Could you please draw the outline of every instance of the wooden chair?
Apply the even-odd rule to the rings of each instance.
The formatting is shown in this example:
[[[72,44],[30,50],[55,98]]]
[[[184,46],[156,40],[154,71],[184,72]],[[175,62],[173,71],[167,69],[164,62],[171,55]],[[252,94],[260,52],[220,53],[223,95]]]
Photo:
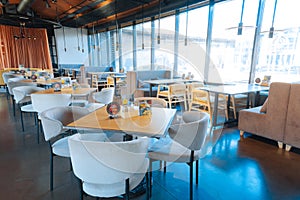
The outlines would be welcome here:
[[[209,92],[205,90],[195,89],[192,91],[191,100],[191,101],[189,105],[189,111],[196,110],[208,113],[210,116],[210,120],[212,123],[213,110],[214,102],[214,98],[211,98],[211,96]],[[224,110],[225,112],[225,116],[228,120],[228,113],[225,111],[227,108],[226,100],[221,96],[219,95],[218,105],[218,109],[220,110]]]
[[[161,98],[165,99],[168,103],[169,104],[169,108],[172,108],[172,105],[173,103],[184,102],[184,106],[185,110],[187,110],[186,95],[186,85],[184,84],[174,84],[170,85],[159,85],[158,88],[157,94],[157,98]]]
[[[167,101],[164,100],[164,99],[153,97],[138,97],[134,99],[135,103],[135,105],[138,105],[139,102],[144,101],[151,101],[151,105],[154,107],[168,108],[167,107]]]

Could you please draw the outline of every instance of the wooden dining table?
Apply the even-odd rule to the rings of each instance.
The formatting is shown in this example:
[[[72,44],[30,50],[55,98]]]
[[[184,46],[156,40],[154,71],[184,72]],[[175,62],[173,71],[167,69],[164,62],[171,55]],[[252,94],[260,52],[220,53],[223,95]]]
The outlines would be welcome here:
[[[96,88],[78,88],[74,89],[71,87],[64,87],[66,88],[61,88],[61,90],[59,91],[54,91],[54,88],[50,88],[45,90],[40,90],[42,91],[35,92],[35,94],[64,94],[81,95],[87,95],[91,93],[96,91]]]
[[[160,108],[152,107],[152,114],[148,115],[138,116],[140,115],[134,115],[124,118],[120,116],[116,118],[110,118],[106,110],[106,106],[101,108],[73,122],[67,125],[66,128],[72,129],[83,130],[97,130],[114,131],[124,133],[128,135],[135,135],[151,137],[159,137],[164,136],[169,126],[172,122],[176,112],[176,109]],[[136,106],[130,109],[138,109]]]
[[[145,80],[142,82],[147,83],[150,85],[149,90],[149,96],[152,96],[153,88],[154,86],[159,85],[168,85],[178,83],[185,83],[198,82],[197,80],[189,79],[176,78],[173,78],[169,79],[165,79],[149,80]]]
[[[28,83],[28,82],[32,83],[30,82],[36,83],[36,84],[41,86],[45,88],[53,87],[52,86],[52,84],[59,82],[61,83],[61,80],[55,79],[49,79],[47,80],[43,79],[39,78],[41,79],[37,79],[34,81],[31,79],[25,79],[20,81]]]
[[[54,88],[51,88],[43,90],[34,93],[37,94],[71,94],[72,98],[75,99],[80,98],[80,99],[84,98],[85,100],[89,100],[90,94],[94,92],[96,92],[97,89],[95,88],[78,88],[74,89],[71,87],[64,87],[66,88],[61,88],[61,90],[59,91],[54,91]]]

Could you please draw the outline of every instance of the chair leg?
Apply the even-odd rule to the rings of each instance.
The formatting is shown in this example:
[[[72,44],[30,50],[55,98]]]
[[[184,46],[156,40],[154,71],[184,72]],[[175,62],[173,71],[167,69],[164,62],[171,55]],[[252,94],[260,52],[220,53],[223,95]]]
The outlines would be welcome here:
[[[13,110],[13,115],[15,116],[16,115],[15,106],[15,101],[12,97]]]
[[[41,124],[40,123],[39,119],[37,119],[37,142],[39,145],[39,129]]]
[[[24,133],[24,126],[23,117],[23,113],[20,107],[20,116],[21,120],[22,130]]]
[[[129,179],[130,178],[126,179],[125,188],[125,193],[124,198],[125,200],[129,200]]]
[[[8,101],[10,97],[9,94],[8,88],[9,87],[5,86],[6,90],[6,95]]]
[[[166,164],[167,162],[166,161],[162,161],[163,163],[164,173],[166,173]]]
[[[198,170],[199,166],[199,160],[197,160],[196,163],[196,183],[198,186],[199,176],[199,168]]]
[[[152,164],[153,160],[151,159],[149,159],[149,195],[151,198],[152,194]]]
[[[80,189],[80,200],[83,200],[83,196],[84,192],[83,191],[82,181],[78,178],[77,179],[79,183]]]
[[[53,154],[50,142],[49,143],[51,149],[50,158],[50,189],[52,192],[53,188]]]
[[[190,200],[193,200],[193,167],[194,155],[194,151],[191,151],[190,162],[189,164],[190,168]]]
[[[149,175],[147,171],[145,177],[146,175],[146,199],[149,200],[150,199],[149,186]]]

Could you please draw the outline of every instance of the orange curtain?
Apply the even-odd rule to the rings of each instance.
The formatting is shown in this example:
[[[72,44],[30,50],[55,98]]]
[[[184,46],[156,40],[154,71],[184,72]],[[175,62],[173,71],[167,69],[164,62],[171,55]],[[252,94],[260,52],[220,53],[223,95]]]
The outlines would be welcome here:
[[[0,69],[11,68],[18,68],[20,64],[27,68],[33,68],[48,69],[52,70],[52,66],[49,47],[46,29],[28,28],[24,29],[25,38],[14,39],[14,35],[20,35],[20,27],[6,26],[0,25],[0,46],[1,44],[0,53]],[[37,39],[33,39],[34,36]],[[31,36],[31,38],[28,37]]]

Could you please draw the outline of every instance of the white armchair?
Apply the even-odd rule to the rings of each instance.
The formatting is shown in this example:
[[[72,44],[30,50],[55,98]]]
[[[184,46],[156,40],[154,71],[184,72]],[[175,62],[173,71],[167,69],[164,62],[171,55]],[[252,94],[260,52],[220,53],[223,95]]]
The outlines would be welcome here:
[[[150,181],[152,177],[152,162],[157,160],[160,161],[173,162],[184,163],[188,163],[190,168],[190,199],[193,200],[193,164],[196,160],[196,184],[198,184],[198,161],[201,157],[201,149],[204,143],[208,132],[209,116],[207,113],[195,111],[187,111],[189,112],[184,112],[182,118],[184,123],[171,126],[169,130],[169,136],[160,139],[152,145],[149,149],[148,157],[150,158]],[[151,188],[150,191],[151,194]]]
[[[82,181],[82,190],[87,194],[96,197],[112,197],[124,194],[128,198],[130,190],[134,189],[139,184],[140,184],[146,174],[147,178],[147,173],[149,161],[146,157],[148,142],[147,138],[141,138],[130,141],[113,142],[107,141],[105,136],[99,136],[98,138],[94,136],[91,139],[91,134],[75,134],[69,138],[69,147],[74,174]]]
[[[114,97],[114,88],[112,87],[110,88],[101,88],[103,89],[99,92],[97,92],[93,93],[93,99],[97,102],[93,103],[90,103],[86,106],[89,110],[90,112],[95,111],[95,110],[100,108],[112,102]]]
[[[16,102],[19,107],[20,111],[20,116],[21,120],[22,130],[24,133],[24,127],[23,114],[24,112],[29,113],[34,113],[36,116],[36,111],[34,110],[32,105],[31,102],[31,94],[38,91],[44,90],[45,89],[40,87],[34,86],[17,86],[19,87],[15,87],[12,89],[15,102]]]
[[[66,125],[75,120],[88,114],[88,110],[84,108],[75,106],[66,106],[64,107],[57,107],[49,109],[44,111],[40,114],[43,130],[45,140],[49,143],[50,149],[50,190],[53,190],[53,157],[56,156],[66,157],[70,157],[70,154],[68,144],[68,137],[63,137],[65,133],[64,125]]]

